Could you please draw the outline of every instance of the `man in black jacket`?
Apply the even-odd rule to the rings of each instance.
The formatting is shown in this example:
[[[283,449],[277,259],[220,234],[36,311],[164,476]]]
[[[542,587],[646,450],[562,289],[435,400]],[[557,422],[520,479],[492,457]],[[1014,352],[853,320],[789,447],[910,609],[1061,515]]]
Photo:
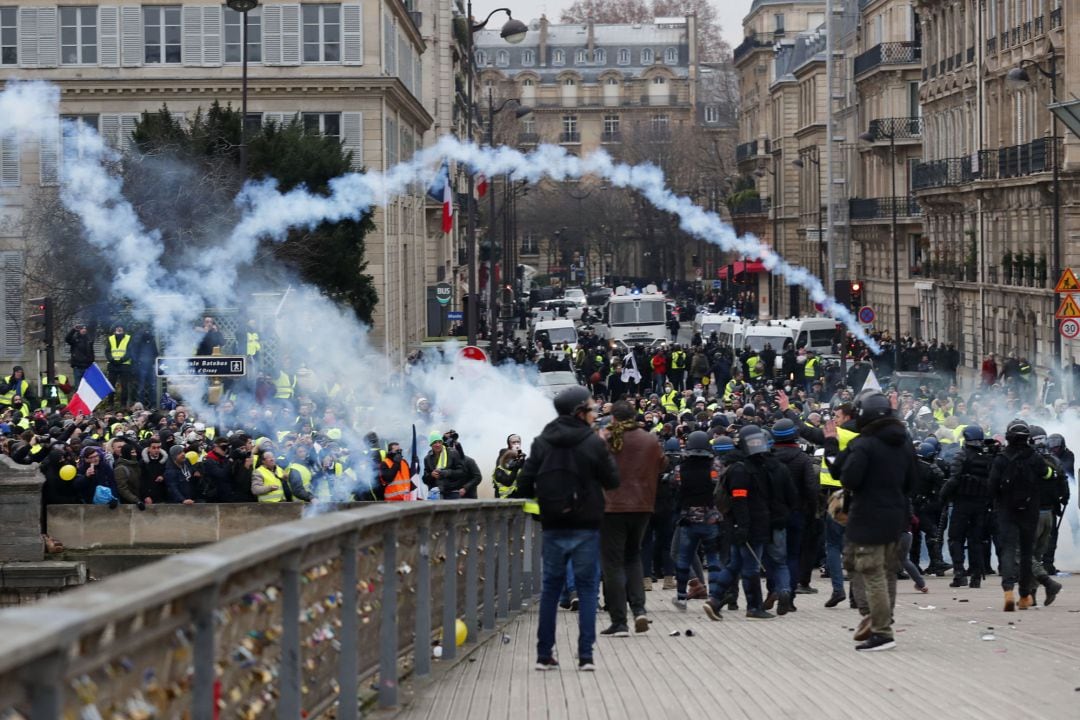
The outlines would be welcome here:
[[[858,589],[860,581],[866,596],[861,612],[869,617],[870,636],[855,648],[861,651],[887,650],[895,647],[892,622],[897,574],[899,570],[898,540],[910,522],[909,496],[917,477],[916,459],[906,428],[895,415],[889,399],[879,392],[869,391],[856,398],[854,413],[859,436],[850,442],[846,450],[836,456],[830,470],[840,481],[848,496],[848,519],[845,531],[845,564],[855,576],[853,585]],[[826,436],[835,437],[835,427],[830,423],[826,430]]]
[[[465,467],[462,459],[457,453],[446,446],[441,432],[433,431],[429,437],[430,450],[424,458],[422,479],[429,488],[438,487],[442,500],[459,499],[466,496],[467,490],[466,486],[470,476]]]
[[[70,361],[73,371],[74,380],[73,387],[77,389],[83,375],[88,367],[94,362],[95,358],[93,347],[93,337],[88,332],[87,325],[79,323],[69,331],[65,338],[65,342],[70,348]]]
[[[518,480],[519,491],[523,497],[537,497],[540,509],[543,568],[538,632],[536,669],[541,671],[559,668],[554,653],[557,605],[566,577],[568,561],[572,567],[579,604],[578,666],[580,670],[594,671],[593,651],[596,635],[595,625],[598,595],[598,571],[600,548],[600,529],[604,516],[605,501],[603,491],[619,487],[618,471],[606,444],[591,428],[597,410],[589,391],[581,386],[562,391],[553,401],[558,417],[547,425],[535,440]]]
[[[794,486],[796,497],[787,517],[785,532],[789,590],[794,590],[792,586],[799,581],[805,530],[816,521],[819,495],[818,467],[810,456],[796,444],[797,426],[789,419],[785,418],[776,422],[772,429],[774,440],[773,456],[786,467]],[[788,595],[785,608],[784,598],[777,596],[780,603],[778,610],[781,614],[795,609],[792,595]]]

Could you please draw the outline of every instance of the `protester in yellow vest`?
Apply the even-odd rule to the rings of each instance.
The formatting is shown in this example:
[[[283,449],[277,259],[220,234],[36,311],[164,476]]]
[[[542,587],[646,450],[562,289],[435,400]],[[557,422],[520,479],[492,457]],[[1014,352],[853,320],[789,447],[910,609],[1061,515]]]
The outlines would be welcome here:
[[[125,333],[123,325],[115,325],[113,334],[108,336],[107,343],[108,360],[107,365],[107,376],[114,389],[114,400],[122,406],[127,406],[133,396],[132,357],[129,350],[131,336]]]
[[[813,350],[806,350],[806,360],[803,369],[804,388],[807,393],[812,392],[812,388],[814,381],[819,377],[818,366],[819,362]]]
[[[5,406],[11,406],[13,397],[17,395],[23,398],[24,401],[29,401],[32,390],[30,385],[26,378],[22,367],[17,365],[12,367],[12,374],[3,378],[3,382],[0,386],[0,405]]]
[[[260,502],[283,502],[292,500],[291,490],[287,486],[287,480],[285,472],[278,466],[272,450],[267,450],[260,455],[260,464],[253,473],[251,490]]]

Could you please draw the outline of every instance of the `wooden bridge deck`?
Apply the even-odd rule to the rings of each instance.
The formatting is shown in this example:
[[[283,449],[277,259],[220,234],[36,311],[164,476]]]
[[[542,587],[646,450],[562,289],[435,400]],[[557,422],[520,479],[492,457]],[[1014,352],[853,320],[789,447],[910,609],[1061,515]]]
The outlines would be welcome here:
[[[798,613],[767,621],[748,621],[741,612],[725,612],[723,622],[710,622],[697,600],[684,615],[668,602],[673,593],[656,590],[647,595],[652,626],[648,633],[625,638],[598,638],[596,649],[597,672],[585,673],[576,670],[576,614],[559,610],[557,653],[563,666],[558,671],[538,672],[533,669],[537,618],[535,605],[523,611],[491,639],[427,679],[402,686],[402,706],[387,715],[412,720],[478,719],[483,718],[605,720],[628,718],[864,718],[946,717],[950,719],[999,717],[1060,719],[1080,716],[1080,578],[1061,578],[1065,588],[1053,606],[1006,614],[1000,608],[1001,591],[994,576],[983,590],[950,589],[946,578],[931,578],[929,594],[914,592],[911,582],[901,582],[896,611],[897,649],[867,655],[855,652],[850,637],[859,616],[845,604],[835,609],[823,608],[827,581],[816,580],[821,594],[797,597]],[[598,629],[606,626],[606,614],[599,614]]]

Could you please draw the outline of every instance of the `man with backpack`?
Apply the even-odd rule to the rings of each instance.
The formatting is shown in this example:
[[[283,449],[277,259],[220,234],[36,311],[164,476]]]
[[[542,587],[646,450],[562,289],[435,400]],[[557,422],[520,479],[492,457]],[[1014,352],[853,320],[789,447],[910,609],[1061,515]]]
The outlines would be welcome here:
[[[568,561],[572,567],[579,605],[578,669],[584,671],[594,671],[593,652],[598,593],[598,560],[600,552],[600,528],[604,518],[604,491],[619,487],[618,471],[605,442],[591,429],[597,410],[588,389],[578,386],[562,391],[553,401],[558,418],[549,423],[534,441],[518,480],[519,495],[538,499],[542,529],[542,587],[539,616],[536,669],[542,671],[557,669],[559,665],[554,655],[556,619],[559,597],[566,579]]]
[[[1036,530],[1039,522],[1039,482],[1052,469],[1030,444],[1032,433],[1027,423],[1019,419],[1011,421],[1006,430],[1006,448],[994,461],[990,469],[989,484],[998,518],[998,529],[1001,547],[999,562],[1004,594],[1004,611],[1016,611],[1017,605],[1014,590],[1018,578],[1017,565],[1017,553],[1019,549],[1019,609],[1029,609],[1033,604],[1034,579],[1032,565]],[[1051,595],[1049,586],[1046,603],[1052,602],[1056,591]]]

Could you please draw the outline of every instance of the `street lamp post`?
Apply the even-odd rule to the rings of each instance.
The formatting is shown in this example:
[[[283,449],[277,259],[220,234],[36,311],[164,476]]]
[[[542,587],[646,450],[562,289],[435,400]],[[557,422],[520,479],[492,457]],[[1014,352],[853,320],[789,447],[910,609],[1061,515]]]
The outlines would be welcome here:
[[[246,141],[247,127],[248,60],[248,13],[260,5],[258,0],[227,0],[227,6],[234,11],[240,13],[242,17],[241,57],[242,73],[241,98],[241,128],[240,157],[241,177],[246,180],[247,174],[247,145]]]
[[[472,19],[472,0],[469,0],[467,7],[467,45],[468,67],[466,109],[467,138],[470,143],[474,141],[473,124],[473,84],[476,73],[476,63],[474,43],[474,34],[483,29],[496,13],[505,12],[508,18],[499,35],[510,44],[518,44],[524,40],[529,29],[522,21],[514,19],[509,8],[498,8],[490,12],[482,22],[474,23]],[[469,345],[476,345],[479,310],[479,297],[477,281],[476,205],[474,201],[475,181],[472,173],[467,171],[467,195],[468,199],[467,228],[469,288],[468,311],[466,319],[467,341]]]
[[[825,266],[824,253],[823,226],[820,159],[817,146],[811,146],[803,155],[792,161],[792,165],[800,169],[805,167],[804,157],[810,161],[816,168],[815,176],[816,180],[817,208],[818,273],[824,285]],[[834,288],[827,288],[828,292],[834,292]]]
[[[896,194],[896,148],[895,144],[896,130],[895,126],[890,125],[890,130],[886,133],[879,128],[876,135],[869,132],[860,133],[859,139],[865,142],[873,142],[882,137],[887,137],[889,141],[890,160],[891,192],[890,202],[891,206],[891,221],[890,228],[892,251],[893,295],[894,323],[893,362],[894,371],[900,368],[900,325],[901,319],[899,281],[899,258],[897,228],[897,210],[898,198]]]
[[[1058,115],[1052,112],[1052,126],[1053,162],[1052,175],[1053,197],[1052,222],[1052,248],[1053,270],[1048,282],[1055,283],[1062,273],[1062,253],[1060,227],[1061,200],[1059,143],[1058,122]],[[1006,85],[1015,90],[1024,89],[1030,85],[1031,79],[1024,67],[1033,67],[1050,81],[1051,99],[1052,103],[1057,103],[1057,67],[1056,50],[1051,43],[1048,47],[1049,59],[1049,69],[1044,69],[1039,62],[1029,59],[1021,60],[1019,65],[1009,70],[1006,76]],[[1055,319],[1053,336],[1054,346],[1054,359],[1060,368],[1062,359],[1061,336]]]
[[[488,229],[489,241],[489,296],[488,311],[490,319],[489,326],[489,332],[492,339],[491,347],[493,353],[497,353],[494,341],[494,332],[498,319],[496,311],[497,290],[495,280],[495,226],[496,206],[494,188],[489,188],[489,225]],[[520,105],[515,111],[516,118],[520,118],[532,113],[532,108],[521,104],[520,98],[508,98],[504,100],[496,107],[494,103],[493,90],[489,87],[488,94],[488,133],[487,142],[489,147],[494,148],[494,116],[505,108],[512,102]],[[510,259],[506,251],[506,245],[504,241],[503,256],[504,273]],[[505,182],[503,187],[509,187],[509,183]],[[504,211],[508,212],[508,208],[504,206]]]

